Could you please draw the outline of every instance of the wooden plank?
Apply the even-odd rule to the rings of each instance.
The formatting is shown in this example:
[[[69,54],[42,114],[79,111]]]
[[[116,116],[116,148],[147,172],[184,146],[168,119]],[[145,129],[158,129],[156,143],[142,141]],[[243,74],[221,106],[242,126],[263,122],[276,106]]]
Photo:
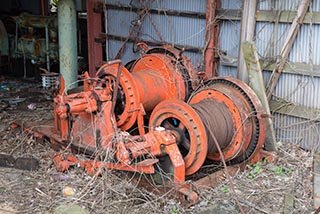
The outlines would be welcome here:
[[[267,97],[270,101],[273,92],[277,84],[281,74],[287,61],[289,54],[301,25],[302,24],[300,20],[303,20],[308,8],[311,1],[312,0],[302,0],[297,12],[297,15],[293,21],[288,33],[282,49],[280,54],[280,58],[277,61],[277,65],[275,69],[273,71],[269,81],[266,88]]]
[[[257,51],[256,46],[254,42],[244,42],[243,44],[242,42],[242,47],[244,55],[244,59],[248,73],[250,85],[253,90],[259,98],[266,112],[266,113],[270,115],[270,110],[267,98],[263,81],[262,70],[260,65],[259,58]],[[276,151],[275,143],[276,141],[275,132],[273,127],[273,123],[271,118],[267,118],[267,134],[266,139],[264,144],[267,151]]]
[[[310,76],[315,77],[320,77],[320,65],[315,65],[300,63],[291,62],[287,62],[284,68],[283,73],[285,73]],[[231,56],[220,56],[224,59],[220,60],[220,64],[226,66],[237,67],[238,65],[238,61],[237,57]],[[274,70],[276,66],[276,62],[264,61],[266,60],[259,59],[263,71],[272,71]]]
[[[239,21],[241,20],[241,16],[242,12],[241,10],[229,9],[217,9],[216,12],[216,19],[221,20]]]
[[[306,64],[301,63],[287,62],[285,66],[284,65],[283,73],[296,74],[304,75],[309,76],[316,77],[320,77],[320,65],[316,65]],[[272,71],[275,69],[276,65],[276,63],[274,63],[262,62],[262,68],[263,70]]]
[[[292,23],[294,19],[297,15],[297,11],[260,11],[262,10],[256,12],[257,21],[260,21],[273,22],[277,21],[281,23]],[[309,23],[316,24],[320,24],[320,12],[307,12],[304,19],[302,23],[305,24],[311,24]],[[279,18],[278,17],[275,17],[279,14],[280,14]],[[278,20],[276,20],[277,18],[278,18]]]
[[[259,22],[271,22],[288,23],[292,23],[297,14],[297,11],[284,11],[274,10],[270,11],[266,10],[257,10],[255,15],[256,17],[256,21]],[[241,21],[241,15],[242,14],[241,10],[234,10],[218,9],[216,12],[217,16],[215,17],[219,20]],[[320,24],[320,12],[307,12],[304,19],[302,23],[305,24]],[[278,15],[279,13],[279,17],[277,17]]]
[[[283,114],[296,117],[302,118],[314,121],[320,121],[320,109],[310,108],[299,105],[283,100],[280,101],[272,100],[268,102],[270,103],[269,104],[271,112]]]

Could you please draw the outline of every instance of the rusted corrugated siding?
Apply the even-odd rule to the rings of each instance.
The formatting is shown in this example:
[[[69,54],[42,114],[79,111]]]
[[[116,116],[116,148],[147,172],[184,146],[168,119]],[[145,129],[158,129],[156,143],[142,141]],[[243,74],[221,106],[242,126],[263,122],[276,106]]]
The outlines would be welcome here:
[[[199,53],[187,51],[185,54],[189,56],[194,64],[198,63],[202,64],[203,58],[201,51],[205,44],[205,28],[206,22],[205,18],[198,18],[178,16],[162,14],[150,14],[151,18],[145,15],[141,25],[140,38],[144,40],[168,43],[175,45],[190,46],[200,49]],[[107,9],[107,13],[108,33],[114,35],[124,37],[128,37],[132,24],[138,17],[136,13],[131,11],[124,11],[111,9]],[[206,0],[188,0],[188,4],[183,0],[167,1],[169,0],[157,0],[152,2],[151,8],[161,11],[170,10],[196,12],[203,15],[206,10]],[[110,39],[108,43],[108,53],[110,59],[114,58],[119,50],[123,42]],[[128,42],[126,46],[126,50],[121,59],[126,63],[139,55],[132,52],[133,44],[134,43]],[[110,0],[106,1],[106,3],[114,5],[123,5],[128,6],[141,7],[140,1]]]

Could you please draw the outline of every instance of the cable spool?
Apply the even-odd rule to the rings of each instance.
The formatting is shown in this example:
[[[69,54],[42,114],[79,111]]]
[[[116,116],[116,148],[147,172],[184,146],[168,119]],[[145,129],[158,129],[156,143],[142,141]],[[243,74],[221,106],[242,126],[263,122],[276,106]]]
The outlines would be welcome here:
[[[185,160],[186,168],[186,174],[189,175],[197,171],[203,164],[206,158],[217,161],[221,161],[221,157],[215,144],[212,135],[216,138],[221,149],[225,160],[232,164],[234,160],[239,161],[244,161],[252,157],[253,154],[262,147],[265,136],[265,123],[263,119],[257,115],[255,106],[259,107],[259,111],[263,111],[261,104],[254,94],[248,86],[241,82],[235,82],[241,87],[231,87],[233,79],[231,79],[230,85],[212,83],[217,80],[208,81],[205,86],[196,91],[190,98],[188,104],[178,100],[167,100],[158,104],[150,116],[149,130],[153,130],[156,126],[161,126],[172,131],[176,136],[180,150]],[[246,88],[242,91],[238,89]],[[258,132],[258,142],[256,136]]]
[[[150,113],[158,103],[165,100],[174,98],[186,101],[192,91],[191,85],[191,81],[189,73],[195,73],[193,67],[190,65],[186,66],[165,51],[166,52],[150,52],[138,59],[129,63],[128,68],[122,66],[120,67],[121,73],[120,78],[119,91],[115,108],[115,113],[117,121],[117,126],[123,130],[128,130],[135,124],[140,110],[143,112]],[[113,84],[117,76],[118,64],[113,64],[109,62],[100,67],[96,75],[103,86],[109,85],[102,83],[107,81]]]
[[[235,158],[230,159],[229,164],[236,164],[244,162],[250,160],[256,153],[260,151],[263,146],[266,136],[266,119],[265,117],[266,113],[259,99],[252,89],[246,84],[240,80],[230,77],[225,77],[221,78],[218,78],[205,82],[206,87],[211,88],[217,91],[223,92],[225,94],[236,104],[238,109],[240,110],[242,125],[238,127],[243,129],[243,144],[239,153]],[[189,103],[196,101],[194,96],[190,98]],[[208,158],[213,159],[212,155],[209,155]]]
[[[218,152],[212,134],[214,134],[216,138],[219,143],[219,145],[222,150],[226,148],[228,144],[232,139],[234,134],[232,116],[226,108],[223,103],[215,102],[211,99],[206,99],[190,106],[196,111],[205,127],[208,144],[208,154],[214,153]]]

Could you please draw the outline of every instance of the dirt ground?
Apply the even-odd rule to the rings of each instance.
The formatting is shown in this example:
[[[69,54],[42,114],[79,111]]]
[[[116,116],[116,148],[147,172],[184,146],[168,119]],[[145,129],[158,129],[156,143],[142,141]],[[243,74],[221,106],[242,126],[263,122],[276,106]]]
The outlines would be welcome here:
[[[137,180],[147,180],[147,176],[123,172],[105,170],[101,176],[90,176],[81,169],[76,167],[70,168],[69,172],[63,173],[56,172],[51,159],[46,156],[55,152],[48,145],[35,142],[32,136],[20,130],[13,130],[9,125],[14,121],[45,121],[53,118],[52,114],[53,104],[51,92],[40,87],[40,83],[29,80],[25,81],[1,77],[0,82],[0,154],[11,154],[14,158],[23,157],[33,157],[39,160],[40,164],[39,169],[35,171],[20,170],[10,167],[0,167],[0,213],[149,213],[168,213],[172,214],[185,213],[240,213],[239,204],[245,213],[314,213],[312,193],[313,188],[312,151],[306,151],[290,143],[278,143],[279,157],[276,162],[268,163],[263,161],[248,167],[243,171],[239,171],[231,178],[236,192],[232,192],[231,183],[226,179],[214,188],[206,189],[196,189],[200,197],[199,203],[188,207],[174,197],[174,191],[158,192],[156,184],[150,189],[137,184]],[[60,211],[65,208],[69,209],[69,212]]]

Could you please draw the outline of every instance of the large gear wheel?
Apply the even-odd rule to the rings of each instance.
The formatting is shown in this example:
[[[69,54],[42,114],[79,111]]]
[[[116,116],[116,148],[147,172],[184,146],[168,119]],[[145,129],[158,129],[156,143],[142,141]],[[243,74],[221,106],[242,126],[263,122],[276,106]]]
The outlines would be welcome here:
[[[237,79],[229,78],[217,78],[205,82],[204,86],[195,91],[190,97],[187,103],[174,99],[164,101],[158,104],[152,113],[149,125],[150,130],[154,130],[157,126],[161,126],[171,131],[175,134],[180,151],[184,158],[186,166],[186,175],[190,175],[196,172],[203,164],[206,158],[214,161],[219,162],[223,159],[230,164],[234,164],[244,162],[248,160],[257,152],[262,148],[265,138],[266,122],[262,115],[266,113],[259,100],[252,90],[245,84]],[[216,143],[217,142],[222,152],[222,158]],[[169,168],[167,165],[163,168]]]
[[[204,84],[208,87],[219,88],[223,87],[227,90],[233,90],[237,96],[242,97],[247,103],[250,109],[251,121],[252,135],[249,141],[246,143],[244,151],[242,151],[242,154],[233,159],[229,161],[229,164],[236,164],[244,162],[248,160],[256,154],[263,146],[266,136],[266,119],[262,116],[266,113],[259,99],[252,89],[248,85],[241,81],[237,79],[230,77],[224,77],[220,78],[209,80]]]

